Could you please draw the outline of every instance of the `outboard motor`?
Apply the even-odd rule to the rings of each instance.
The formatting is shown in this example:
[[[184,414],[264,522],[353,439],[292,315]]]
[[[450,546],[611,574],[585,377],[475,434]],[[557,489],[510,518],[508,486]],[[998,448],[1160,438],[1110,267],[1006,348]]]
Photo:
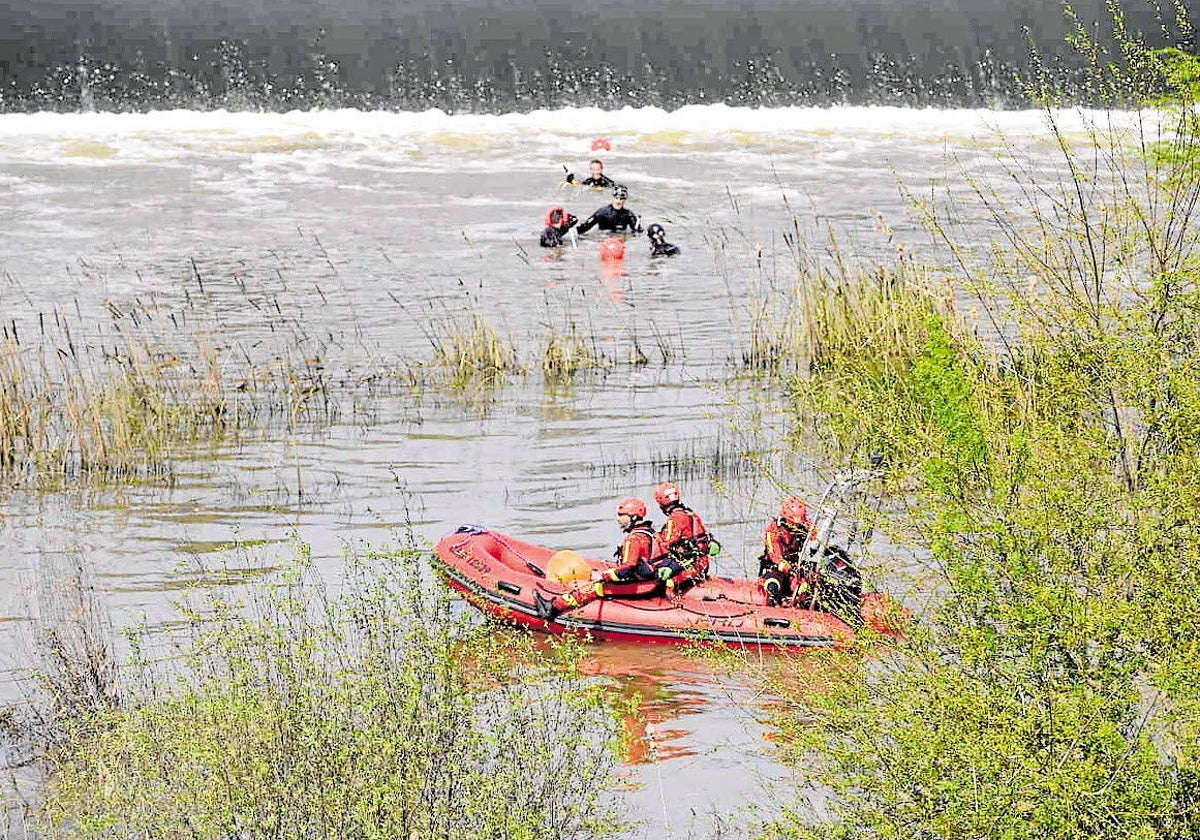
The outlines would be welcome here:
[[[862,589],[861,573],[852,563],[846,550],[838,546],[828,545],[817,562],[819,592],[816,607],[834,614],[853,625],[861,623],[860,605]]]

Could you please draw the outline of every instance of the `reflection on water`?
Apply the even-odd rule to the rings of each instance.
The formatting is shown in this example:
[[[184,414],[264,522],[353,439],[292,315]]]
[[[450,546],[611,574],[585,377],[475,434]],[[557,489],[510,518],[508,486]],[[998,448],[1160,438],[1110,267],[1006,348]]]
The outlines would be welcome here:
[[[624,718],[627,748],[626,764],[633,766],[695,755],[695,745],[688,742],[689,731],[682,718],[698,713],[709,700],[699,686],[712,684],[714,675],[703,663],[688,657],[674,647],[637,645],[625,643],[606,643],[593,646],[579,668],[585,675],[611,678],[619,687],[620,697],[634,710]]]
[[[685,837],[750,838],[779,806],[780,783],[789,773],[772,760],[774,735],[768,721],[779,700],[763,692],[759,669],[803,685],[820,685],[821,660],[807,653],[755,651],[744,674],[734,667],[737,657],[714,656],[680,647],[603,642],[590,648],[582,666],[583,673],[611,678],[632,710],[625,720],[628,751],[618,784],[645,822],[631,835],[638,838]]]

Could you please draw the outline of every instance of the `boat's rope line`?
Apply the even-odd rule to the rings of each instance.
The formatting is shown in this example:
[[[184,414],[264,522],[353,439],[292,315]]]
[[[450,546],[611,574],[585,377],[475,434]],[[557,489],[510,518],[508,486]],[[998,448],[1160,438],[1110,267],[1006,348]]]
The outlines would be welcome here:
[[[669,606],[639,606],[639,601],[628,596],[616,596],[608,600],[619,601],[624,605],[639,611],[650,612],[660,612],[678,609],[691,614],[708,618],[740,618],[753,613],[757,611],[752,608],[748,609],[741,613],[726,615],[715,615],[689,607],[684,604],[671,602]]]
[[[485,526],[471,525],[473,526],[460,526],[459,530],[463,531],[464,535],[462,542],[455,544],[454,549],[468,543],[473,536],[486,534],[491,537],[497,542],[526,564],[529,569],[539,576],[545,578],[546,574],[543,568],[531,560],[498,533]],[[467,528],[471,530],[462,530]]]
[[[548,575],[543,567],[535,563],[517,549],[503,537],[495,532],[490,530],[485,531],[498,543],[504,547],[525,563],[527,567],[540,577],[548,580]]]
[[[757,610],[749,609],[741,613],[716,615],[689,608],[685,606],[680,606],[684,611],[694,615],[700,616],[713,619],[726,619],[741,618],[756,612]]]

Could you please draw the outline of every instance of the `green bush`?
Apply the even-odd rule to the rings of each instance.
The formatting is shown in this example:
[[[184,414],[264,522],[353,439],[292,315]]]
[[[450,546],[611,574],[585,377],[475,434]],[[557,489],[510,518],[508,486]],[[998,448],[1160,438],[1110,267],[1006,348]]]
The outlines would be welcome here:
[[[67,837],[118,837],[509,838],[593,838],[613,832],[608,793],[619,729],[600,692],[572,670],[578,651],[568,647],[536,645],[531,637],[472,621],[438,585],[422,579],[420,552],[409,549],[352,561],[339,595],[330,596],[302,564],[245,610],[216,603],[186,613],[198,632],[185,658],[186,668],[171,679],[155,668],[141,680],[150,687],[144,698],[72,720],[51,755],[45,812],[53,830]]]
[[[1190,88],[1175,87],[1177,104],[1124,130],[1100,115],[1083,140],[1062,130],[1057,111],[1046,109],[1048,134],[1062,155],[1062,180],[1047,182],[1016,157],[1007,174],[1022,187],[1014,204],[963,175],[992,217],[997,238],[978,265],[933,204],[918,207],[927,223],[959,259],[955,281],[983,305],[991,333],[985,342],[948,317],[927,319],[922,343],[907,341],[838,358],[794,389],[797,413],[821,419],[836,453],[878,447],[888,454],[888,485],[905,503],[891,506],[894,532],[910,534],[929,559],[927,573],[936,595],[904,644],[866,659],[832,659],[820,682],[777,686],[790,701],[781,719],[785,744],[803,780],[835,793],[822,809],[798,803],[776,828],[786,838],[1192,838],[1200,832],[1200,614],[1195,604],[1200,585],[1200,413],[1200,273],[1195,262],[1199,187],[1192,171],[1200,145]],[[1110,93],[1170,90],[1170,78],[1193,78],[1130,47],[1112,64],[1096,63]],[[1122,84],[1130,73],[1153,73],[1154,79]]]

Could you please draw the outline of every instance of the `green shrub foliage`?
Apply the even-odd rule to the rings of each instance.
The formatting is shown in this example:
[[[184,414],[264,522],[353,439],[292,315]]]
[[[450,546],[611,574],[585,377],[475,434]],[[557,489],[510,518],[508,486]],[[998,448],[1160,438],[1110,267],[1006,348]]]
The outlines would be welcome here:
[[[338,595],[327,594],[303,564],[250,605],[211,603],[187,613],[197,633],[176,681],[164,678],[160,667],[143,680],[149,692],[117,709],[74,720],[52,754],[46,809],[52,828],[64,836],[176,838],[190,837],[423,838],[593,838],[611,833],[608,792],[619,731],[600,691],[573,671],[577,650],[534,644],[530,636],[504,632],[463,611],[437,585],[422,580],[420,552],[407,549],[389,557],[354,560]]]
[[[1152,113],[1101,114],[1083,132],[1065,129],[1061,112],[1045,110],[1049,136],[1063,155],[1062,179],[1031,173],[1018,157],[1009,160],[1009,175],[1025,186],[1014,203],[973,182],[973,194],[991,212],[998,239],[984,256],[957,240],[944,204],[917,204],[928,226],[957,258],[946,277],[984,308],[979,334],[954,313],[932,306],[927,289],[914,283],[892,295],[898,310],[922,316],[923,340],[877,352],[867,339],[875,324],[860,320],[862,354],[836,357],[794,386],[796,413],[819,420],[836,452],[876,449],[888,455],[888,486],[900,500],[891,525],[927,551],[930,600],[905,644],[866,658],[834,659],[820,685],[780,686],[790,701],[782,720],[788,752],[805,778],[832,796],[800,801],[778,822],[777,835],[810,838],[1190,838],[1200,835],[1200,425],[1200,273],[1196,260],[1197,128],[1192,112],[1196,58],[1133,50],[1112,65],[1097,65],[1114,91],[1153,91],[1160,108]],[[1119,73],[1155,74],[1151,83],[1120,87]]]

